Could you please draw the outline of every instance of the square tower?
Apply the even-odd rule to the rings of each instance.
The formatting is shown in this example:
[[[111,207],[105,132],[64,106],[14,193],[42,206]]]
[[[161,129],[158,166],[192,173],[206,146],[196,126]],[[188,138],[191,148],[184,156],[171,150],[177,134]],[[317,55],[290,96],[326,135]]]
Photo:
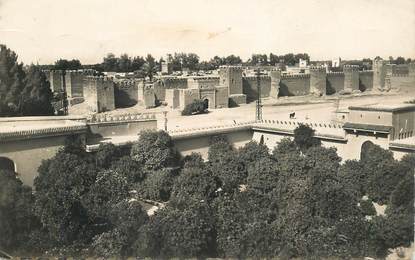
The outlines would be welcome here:
[[[240,104],[246,103],[246,96],[243,92],[242,77],[242,66],[220,66],[219,70],[219,74],[220,78],[219,85],[220,87],[224,87],[228,89],[229,101],[229,106],[231,107]]]
[[[115,109],[114,90],[114,83],[111,78],[103,77],[99,77],[89,76],[85,78],[85,84],[84,95],[85,101],[90,109],[94,112],[100,113],[101,112],[110,111]]]
[[[83,84],[84,76],[82,72],[78,71],[66,71],[65,74],[65,83],[66,91],[68,98],[72,98],[83,97]]]
[[[220,66],[219,74],[220,76],[220,86],[227,87],[229,95],[238,94],[243,94],[242,87],[242,67],[240,66]]]

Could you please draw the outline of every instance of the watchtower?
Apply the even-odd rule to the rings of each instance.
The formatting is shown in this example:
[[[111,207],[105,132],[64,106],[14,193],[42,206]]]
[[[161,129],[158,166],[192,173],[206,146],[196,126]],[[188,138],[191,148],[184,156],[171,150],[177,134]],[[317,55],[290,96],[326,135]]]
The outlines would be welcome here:
[[[47,72],[49,73],[49,75],[48,79],[49,79],[51,90],[54,92],[63,92],[64,90],[65,85],[64,76],[64,71],[60,70],[51,70]]]
[[[386,67],[386,63],[382,58],[378,57],[376,57],[373,62],[372,69],[373,67],[373,89],[382,90],[385,88]]]
[[[220,85],[223,86],[228,87],[228,91],[229,95],[236,94],[242,94],[242,67],[240,66],[220,66],[219,70],[220,80]]]
[[[84,76],[82,72],[78,71],[73,71],[69,70],[65,72],[65,83],[66,91],[68,98],[72,98],[83,97],[83,84]]]
[[[243,94],[242,79],[242,66],[220,66],[219,71],[220,81],[219,83],[220,87],[226,87],[228,90],[229,99],[230,105],[246,103],[246,95]]]
[[[281,70],[277,69],[274,69],[270,71],[271,82],[270,97],[278,98],[279,92],[279,86],[281,79]]]
[[[84,91],[84,95],[85,101],[90,109],[94,112],[101,112],[110,111],[115,109],[114,90],[114,83],[111,78],[103,77],[102,76],[98,77],[91,76],[87,76],[84,81],[85,86]]]
[[[359,90],[359,66],[355,65],[345,65],[343,66],[344,78],[344,89],[350,91]]]
[[[310,69],[310,94],[316,95],[317,96],[321,96],[326,95],[326,68],[322,66],[311,66]]]

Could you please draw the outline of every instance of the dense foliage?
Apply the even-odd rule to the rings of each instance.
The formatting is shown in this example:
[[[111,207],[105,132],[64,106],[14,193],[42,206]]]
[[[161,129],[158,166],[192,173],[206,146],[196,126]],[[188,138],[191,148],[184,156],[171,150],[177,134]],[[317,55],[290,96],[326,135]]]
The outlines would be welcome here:
[[[38,66],[31,65],[27,68],[24,68],[22,63],[17,62],[18,57],[16,53],[9,49],[4,45],[0,45],[0,116],[23,116],[46,115],[52,115],[54,111],[51,103],[53,98],[49,83],[47,80],[45,75]]]
[[[64,59],[60,59],[58,60],[57,60],[52,68],[55,70],[75,70],[82,69],[82,65],[80,61],[76,59],[68,60]]]
[[[204,100],[199,99],[197,99],[192,102],[192,103],[187,104],[182,111],[181,114],[186,116],[188,115],[192,115],[206,113],[207,111],[207,106]]]
[[[0,236],[0,248],[17,252],[24,250],[32,253],[73,256],[118,257],[138,256],[160,259],[171,257],[186,258],[190,257],[255,258],[287,258],[316,259],[331,257],[346,259],[367,257],[384,258],[390,248],[409,245],[413,240],[413,195],[415,155],[408,155],[399,161],[394,160],[390,153],[372,144],[365,147],[361,159],[342,163],[334,148],[326,148],[314,140],[313,130],[301,125],[296,131],[293,139],[284,139],[270,152],[266,146],[253,141],[236,150],[224,136],[212,137],[207,162],[198,154],[193,153],[181,159],[177,158],[170,135],[162,131],[145,131],[141,133],[138,142],[129,149],[120,149],[110,144],[100,146],[95,154],[86,153],[74,138],[54,158],[44,161],[35,180],[36,193],[32,194],[9,172],[0,173],[0,231],[8,236]],[[153,214],[148,214],[142,206],[144,201],[152,201],[160,208]],[[374,202],[386,204],[385,215],[378,215],[374,206]],[[21,240],[29,240],[25,245]]]
[[[29,240],[31,230],[37,228],[39,224],[32,210],[34,199],[30,187],[23,185],[14,172],[4,170],[0,170],[0,245],[0,249],[17,250],[21,248],[18,248]]]

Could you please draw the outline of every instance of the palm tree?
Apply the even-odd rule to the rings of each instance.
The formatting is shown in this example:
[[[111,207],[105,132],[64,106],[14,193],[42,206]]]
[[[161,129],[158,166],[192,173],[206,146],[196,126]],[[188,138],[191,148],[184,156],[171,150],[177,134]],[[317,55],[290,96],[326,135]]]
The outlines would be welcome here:
[[[153,58],[151,54],[148,54],[145,60],[144,66],[143,64],[141,71],[142,70],[144,76],[146,77],[148,76],[151,82],[153,78],[153,75],[157,72],[157,68],[156,63],[154,57]]]

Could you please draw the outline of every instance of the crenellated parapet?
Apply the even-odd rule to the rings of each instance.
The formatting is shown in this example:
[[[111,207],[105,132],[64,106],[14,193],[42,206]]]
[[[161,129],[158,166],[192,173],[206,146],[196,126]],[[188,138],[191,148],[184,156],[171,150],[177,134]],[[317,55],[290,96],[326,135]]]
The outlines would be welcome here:
[[[256,122],[258,123],[267,124],[282,125],[286,125],[286,126],[295,128],[301,125],[305,125],[315,129],[321,128],[338,129],[342,129],[344,124],[325,122],[311,122],[307,121],[287,120],[269,120],[265,119],[260,122]]]
[[[117,115],[113,115],[107,114],[103,113],[105,114],[95,114],[87,118],[87,124],[111,123],[125,122],[138,121],[155,120],[156,118],[155,114],[151,113],[129,113]]]
[[[322,66],[313,65],[309,67],[309,70],[312,71],[326,71],[326,67]]]
[[[316,137],[320,139],[340,141],[346,141],[343,126],[344,125],[325,122],[304,122],[288,120],[263,120],[261,121],[252,121],[240,122],[232,124],[227,124],[211,126],[182,129],[178,129],[167,131],[173,140],[196,137],[214,135],[246,130],[272,131],[272,132],[276,131],[285,134],[293,135],[293,132],[295,128],[301,125],[307,125],[315,129],[316,129]]]
[[[115,83],[115,87],[121,89],[128,89],[133,88],[138,86],[139,82],[140,81],[134,80],[121,80],[123,81],[113,82]]]
[[[12,117],[0,118],[0,139],[0,143],[16,140],[44,138],[49,138],[53,136],[71,135],[83,133],[86,133],[87,127],[85,123],[85,118],[80,116],[72,117],[74,116],[64,116],[60,117],[52,116],[37,116],[35,117]]]
[[[188,88],[210,89],[213,89],[219,86],[220,78],[216,76],[217,77],[213,76],[199,77],[189,77],[188,80]]]
[[[188,79],[186,78],[168,77],[170,78],[163,78],[160,80],[162,85],[167,89],[180,89],[187,88],[188,86]]]
[[[112,77],[102,76],[86,76],[85,79],[85,81],[92,82],[105,82],[109,81],[113,82],[113,78]]]
[[[160,79],[165,82],[186,82],[187,80],[187,78],[171,77],[168,77]]]
[[[255,122],[253,121],[246,122],[241,122],[234,124],[226,124],[213,126],[201,127],[197,128],[177,129],[168,131],[169,135],[171,136],[173,140],[185,139],[186,138],[201,136],[214,135],[224,134],[237,131],[244,130],[250,130]]]
[[[189,79],[192,79],[196,81],[200,81],[213,80],[219,80],[219,77],[217,76],[198,76],[194,77],[190,77]]]
[[[342,72],[327,72],[326,75],[328,76],[337,77],[335,76],[340,77],[344,77],[344,72],[340,71]]]
[[[243,78],[242,76],[243,80],[248,80],[253,81],[257,80],[258,76],[243,76]],[[260,80],[271,80],[271,77],[268,75],[261,75],[259,76]]]
[[[372,70],[367,70],[363,71],[359,71],[359,74],[362,75],[369,75],[373,74],[374,71]]]
[[[399,74],[395,73],[390,75],[392,77],[397,77],[401,78],[412,77],[408,74]]]
[[[343,72],[351,72],[349,71],[358,72],[359,70],[359,66],[357,65],[343,65]]]
[[[310,78],[310,74],[282,74],[281,77],[281,79],[306,79]]]
[[[85,75],[84,71],[76,70],[65,70],[65,74],[68,75],[76,75],[74,76],[79,75]]]
[[[222,65],[218,67],[220,68],[218,69],[233,71],[242,71],[242,66],[240,65]]]

